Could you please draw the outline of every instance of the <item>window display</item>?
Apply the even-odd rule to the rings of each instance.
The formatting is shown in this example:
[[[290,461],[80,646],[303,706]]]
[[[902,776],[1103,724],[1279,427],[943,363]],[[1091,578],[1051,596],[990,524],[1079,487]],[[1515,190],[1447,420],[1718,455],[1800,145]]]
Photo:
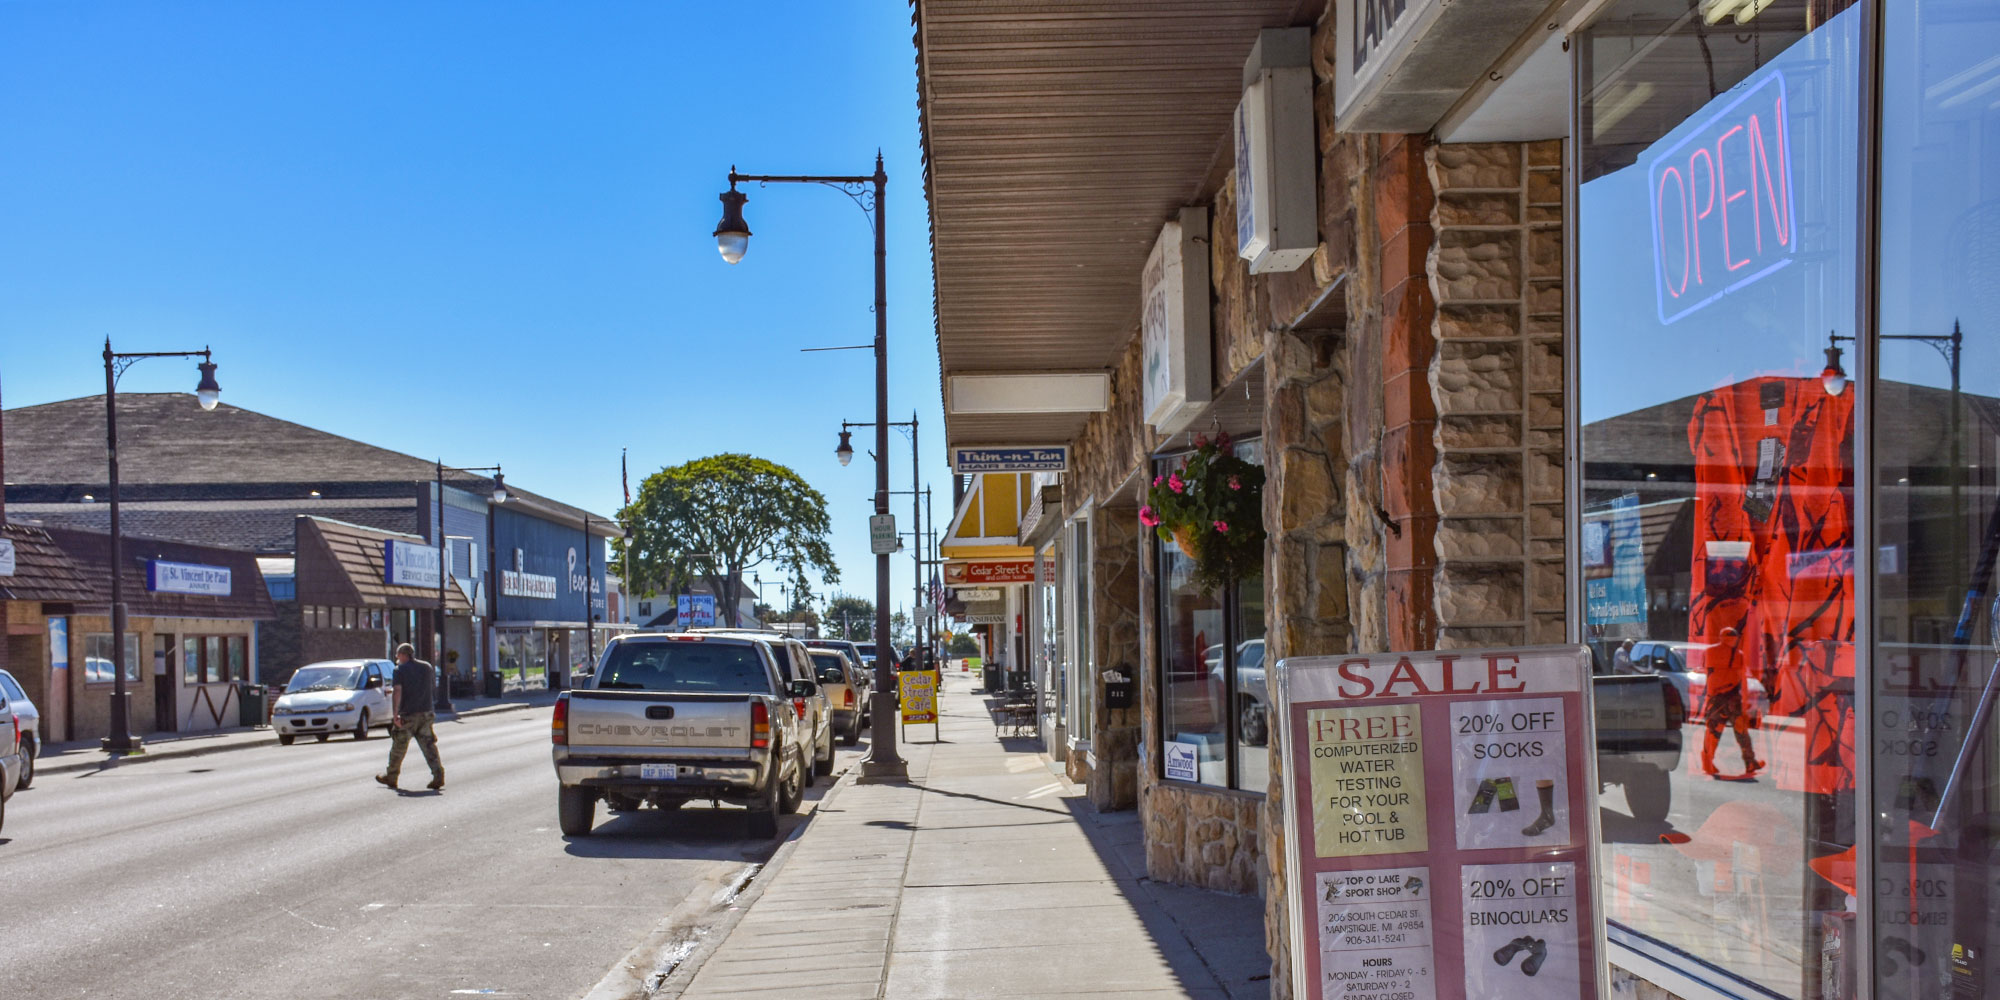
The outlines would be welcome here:
[[[1668,711],[1655,717],[1666,736],[1641,748],[1600,746],[1603,893],[1613,941],[1736,996],[1852,997],[1855,812],[1855,387],[1829,376],[1828,336],[1857,333],[1862,10],[1840,0],[1762,4],[1732,18],[1706,16],[1686,0],[1615,0],[1578,38],[1576,385],[1581,409],[1583,625],[1599,671],[1656,678]],[[1512,791],[1526,814],[1537,795],[1516,776]]]

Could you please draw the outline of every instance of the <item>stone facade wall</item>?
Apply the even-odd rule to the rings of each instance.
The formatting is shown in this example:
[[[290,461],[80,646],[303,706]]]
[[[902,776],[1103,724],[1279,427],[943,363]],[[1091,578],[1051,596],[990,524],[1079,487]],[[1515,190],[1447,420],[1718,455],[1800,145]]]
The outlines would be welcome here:
[[[1135,504],[1118,504],[1099,508],[1091,520],[1092,579],[1091,634],[1095,709],[1091,742],[1097,764],[1085,779],[1088,796],[1099,809],[1129,809],[1137,803],[1141,710],[1137,702],[1130,708],[1113,710],[1107,706],[1103,671],[1114,670],[1135,681],[1140,673],[1140,550],[1142,531]]]
[[[1087,499],[1103,503],[1146,466],[1157,439],[1144,418],[1142,396],[1143,343],[1135,327],[1130,341],[1110,375],[1110,404],[1106,410],[1093,415],[1073,443],[1071,468],[1063,477],[1063,517],[1072,516]]]
[[[1437,511],[1435,605],[1438,648],[1560,642],[1563,638],[1563,163],[1561,142],[1435,145],[1424,153],[1428,179],[1436,193],[1432,220],[1436,243],[1427,268],[1436,303],[1428,381],[1436,413],[1433,476]]]

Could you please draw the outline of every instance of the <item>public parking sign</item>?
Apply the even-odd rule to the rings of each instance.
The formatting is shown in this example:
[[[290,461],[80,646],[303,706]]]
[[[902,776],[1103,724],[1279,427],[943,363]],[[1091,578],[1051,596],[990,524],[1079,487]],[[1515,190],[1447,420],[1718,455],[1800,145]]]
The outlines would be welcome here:
[[[1594,719],[1588,708],[1589,653],[1576,646],[1291,658],[1277,666],[1279,736],[1286,769],[1288,903],[1295,969],[1293,995],[1302,998],[1402,997],[1408,1000],[1597,1000],[1607,995],[1594,849],[1597,838]]]

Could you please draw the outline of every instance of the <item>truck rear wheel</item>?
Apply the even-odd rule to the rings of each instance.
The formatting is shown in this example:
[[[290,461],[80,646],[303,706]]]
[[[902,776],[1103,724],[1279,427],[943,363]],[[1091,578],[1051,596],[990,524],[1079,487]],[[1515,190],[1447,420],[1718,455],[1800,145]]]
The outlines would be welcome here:
[[[562,786],[559,791],[558,814],[560,831],[567,836],[579,837],[589,835],[593,826],[597,795],[593,790],[579,786]]]
[[[810,780],[813,765],[809,762],[801,751],[795,754],[797,765],[794,778],[790,781],[780,783],[780,794],[779,811],[785,814],[796,814],[803,802],[805,783]]]
[[[765,788],[758,801],[750,804],[747,820],[748,835],[758,838],[773,838],[777,836],[779,811],[782,804],[781,786],[783,770],[781,760],[774,756],[771,762],[772,773],[767,780]]]
[[[1666,770],[1654,766],[1636,765],[1627,771],[1623,785],[1629,809],[1636,820],[1650,824],[1665,823],[1671,807],[1672,791],[1670,775]]]

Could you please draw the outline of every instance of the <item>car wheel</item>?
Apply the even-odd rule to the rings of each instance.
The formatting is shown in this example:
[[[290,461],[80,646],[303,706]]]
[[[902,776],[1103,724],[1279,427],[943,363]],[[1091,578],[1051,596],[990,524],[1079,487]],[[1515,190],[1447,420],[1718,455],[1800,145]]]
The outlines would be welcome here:
[[[284,746],[289,746],[293,744],[296,737],[292,734],[279,734],[277,738],[279,743]]]
[[[1241,740],[1247,745],[1260,746],[1267,744],[1268,730],[1267,716],[1263,706],[1254,699],[1246,697],[1241,699],[1241,706],[1239,712],[1239,728]]]
[[[835,758],[832,736],[829,731],[825,755],[815,760],[813,764],[813,772],[816,777],[830,776],[834,768]]]
[[[331,733],[320,733],[315,735],[316,741],[322,743],[326,742],[331,738]]]
[[[778,831],[778,818],[782,804],[783,794],[781,789],[783,768],[780,760],[774,756],[771,762],[773,772],[767,781],[765,790],[758,801],[750,805],[747,817],[747,830],[749,835],[756,838],[775,838]]]
[[[858,718],[857,720],[849,724],[848,729],[842,735],[841,740],[844,745],[852,746],[858,743],[862,724]]]
[[[1648,766],[1635,766],[1627,773],[1624,788],[1628,806],[1635,819],[1650,824],[1665,823],[1671,806],[1672,796],[1671,777],[1665,769]]]
[[[354,739],[359,740],[369,739],[371,723],[368,710],[364,708],[361,712],[358,721],[357,726],[353,732]]]
[[[797,754],[797,758],[794,778],[790,781],[781,783],[779,809],[784,814],[795,814],[803,803],[805,787],[811,773],[811,767],[802,754]]]
[[[17,790],[28,788],[32,783],[34,775],[35,763],[35,758],[38,748],[33,740],[29,739],[23,742],[22,747],[23,760],[21,772],[16,786]]]
[[[558,814],[560,831],[566,836],[580,837],[589,835],[593,826],[597,795],[590,789],[580,786],[562,786],[559,791]]]

